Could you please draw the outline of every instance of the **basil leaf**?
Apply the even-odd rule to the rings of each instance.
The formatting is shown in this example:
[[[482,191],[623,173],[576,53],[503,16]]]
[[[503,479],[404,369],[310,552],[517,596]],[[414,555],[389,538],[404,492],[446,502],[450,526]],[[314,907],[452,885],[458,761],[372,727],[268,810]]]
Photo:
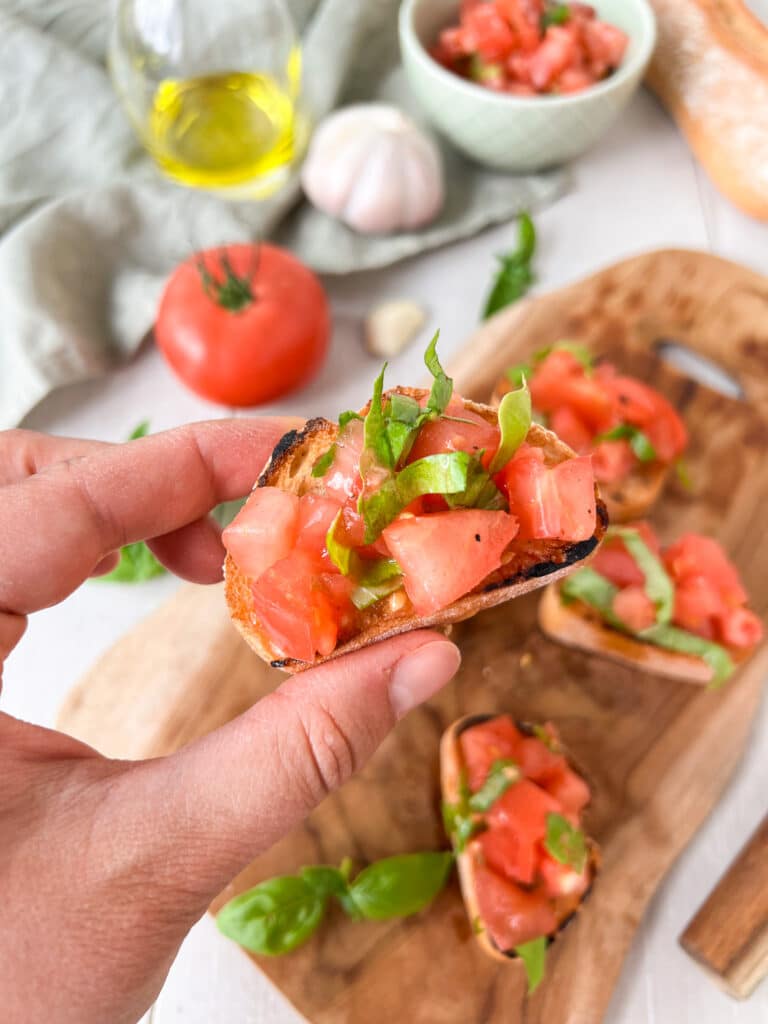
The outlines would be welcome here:
[[[555,813],[548,813],[546,821],[546,835],[544,843],[546,849],[555,860],[570,867],[575,871],[579,873],[583,872],[587,859],[587,849],[585,836],[582,830],[576,828],[562,815]]]
[[[437,356],[436,347],[439,336],[439,331],[437,331],[430,342],[425,353],[424,361],[427,368],[434,378],[426,408],[430,412],[436,415],[442,414],[449,403],[453,392],[453,381],[445,374]]]
[[[528,981],[528,993],[532,994],[539,986],[544,976],[546,955],[548,940],[546,935],[514,947],[514,952],[522,959]]]
[[[358,502],[358,510],[363,517],[365,524],[364,544],[369,544],[374,542],[385,528],[392,522],[403,509],[418,497],[428,494],[449,494],[463,491],[466,486],[470,456],[464,452],[452,452],[427,456],[408,465],[395,477],[387,481],[369,497],[361,496]]]
[[[401,588],[403,579],[399,577],[376,584],[365,585],[361,584],[354,589],[351,595],[351,600],[353,604],[358,610],[362,610],[376,603],[384,597]]]
[[[525,212],[520,215],[518,223],[518,244],[515,250],[498,258],[500,266],[485,304],[481,318],[486,319],[506,306],[516,301],[526,293],[534,279],[530,264],[536,248],[536,231],[530,216]]]
[[[319,478],[324,477],[333,464],[335,458],[337,447],[334,443],[325,453],[316,460],[312,468],[311,474],[313,478]]]
[[[662,563],[644,542],[637,530],[626,527],[611,527],[606,535],[619,537],[645,578],[644,590],[656,609],[658,623],[668,623],[672,617],[674,601],[674,586]]]
[[[150,420],[144,420],[137,425],[130,434],[128,438],[129,441],[140,439],[148,435],[150,427]]]
[[[569,6],[564,3],[558,3],[548,7],[542,16],[541,23],[544,32],[551,25],[562,25],[566,23],[570,20],[571,14]]]
[[[628,440],[632,450],[640,462],[646,463],[656,461],[657,453],[648,436],[638,428],[629,424],[621,424],[602,434],[598,435],[597,440]]]
[[[385,410],[385,416],[398,421],[405,425],[414,426],[422,413],[421,407],[417,400],[409,396],[394,392],[389,398]]]
[[[492,763],[485,781],[480,789],[469,798],[469,807],[472,811],[482,813],[488,811],[497,800],[513,785],[521,779],[521,773],[516,763],[508,759],[498,759]]]
[[[384,377],[387,366],[386,362],[374,383],[372,396],[369,409],[364,421],[364,446],[373,456],[378,463],[390,469],[395,468],[385,429],[386,425],[384,415],[382,398]]]
[[[343,575],[348,576],[354,574],[360,560],[358,555],[349,547],[338,542],[335,537],[336,528],[342,516],[341,509],[332,522],[326,534],[325,546],[330,558]]]
[[[345,411],[340,414],[338,421],[339,431],[343,430],[348,423],[354,420],[358,420],[364,422],[364,418],[358,413],[354,411]]]
[[[514,366],[510,367],[505,370],[505,377],[517,388],[521,387],[526,381],[530,379],[533,374],[533,370],[529,364],[519,364]]]
[[[324,898],[344,893],[347,888],[347,877],[341,869],[326,865],[304,867],[300,870],[299,876],[319,897]]]
[[[120,552],[120,559],[116,567],[109,573],[94,579],[101,582],[109,582],[132,583],[145,582],[164,574],[168,571],[156,558],[144,542],[135,542],[123,547]]]
[[[665,649],[702,658],[711,668],[714,673],[709,687],[716,689],[723,685],[735,671],[736,666],[726,648],[697,635],[667,624],[659,624],[641,632],[639,635],[643,640]]]
[[[561,585],[561,596],[565,604],[580,601],[594,608],[612,626],[626,632],[626,628],[622,621],[613,613],[613,601],[619,589],[605,577],[587,565],[568,576]]]
[[[444,827],[456,852],[463,852],[468,842],[481,827],[481,823],[476,816],[469,812],[466,801],[454,804],[444,801],[441,806],[442,815]]]
[[[685,490],[689,491],[693,491],[693,481],[689,466],[683,458],[678,458],[674,467],[678,481]]]
[[[381,860],[364,869],[349,885],[349,894],[356,908],[367,920],[381,920],[414,914],[429,904],[446,884],[453,862],[453,855],[449,852],[429,852],[395,856]]]
[[[566,351],[573,355],[581,365],[587,375],[591,375],[594,368],[594,360],[591,351],[582,343],[566,340],[562,340],[553,345],[542,348],[537,351],[534,356],[534,363],[537,364],[544,361],[552,352],[559,351]]]
[[[383,558],[375,561],[367,562],[362,561],[362,570],[360,578],[360,583],[364,586],[376,586],[401,576],[402,571],[396,560]]]
[[[480,457],[474,455],[470,460],[467,475],[467,484],[463,491],[452,494],[444,495],[445,499],[450,508],[478,508],[488,510],[506,510],[508,506],[507,500],[482,465]]]
[[[527,384],[523,383],[521,387],[504,395],[498,409],[498,418],[501,435],[500,445],[489,467],[489,473],[492,475],[499,472],[508,463],[527,436],[531,426],[532,418],[531,396]]]
[[[266,881],[229,901],[217,914],[216,923],[222,933],[250,951],[266,955],[277,955],[289,952],[305,942],[316,930],[323,916],[327,900],[305,878],[293,876],[281,876]]]

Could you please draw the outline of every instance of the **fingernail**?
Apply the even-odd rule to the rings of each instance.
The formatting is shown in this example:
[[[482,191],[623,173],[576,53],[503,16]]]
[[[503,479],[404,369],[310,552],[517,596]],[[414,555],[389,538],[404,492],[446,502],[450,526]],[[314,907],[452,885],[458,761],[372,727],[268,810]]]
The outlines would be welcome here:
[[[413,708],[427,700],[452,679],[461,664],[461,656],[458,649],[453,643],[438,640],[427,644],[404,656],[395,665],[392,673],[389,692],[391,705],[398,720]]]

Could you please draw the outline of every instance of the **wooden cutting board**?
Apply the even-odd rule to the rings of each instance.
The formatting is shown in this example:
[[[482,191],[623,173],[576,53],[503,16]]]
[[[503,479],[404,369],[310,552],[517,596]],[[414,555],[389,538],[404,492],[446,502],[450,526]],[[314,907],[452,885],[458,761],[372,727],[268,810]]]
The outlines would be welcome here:
[[[443,728],[462,713],[503,712],[531,720],[553,719],[595,788],[587,825],[604,850],[604,869],[583,912],[551,949],[546,982],[529,1001],[519,967],[496,964],[482,954],[470,934],[455,882],[429,911],[404,922],[354,925],[335,915],[306,947],[285,958],[256,962],[313,1024],[594,1024],[602,1019],[628,947],[656,886],[717,801],[744,750],[768,668],[766,646],[720,693],[659,679],[560,646],[544,638],[537,628],[535,593],[453,627],[464,658],[460,675],[441,695],[403,721],[362,773],[327,801],[304,824],[237,878],[213,907],[264,878],[316,862],[337,863],[346,854],[363,863],[385,855],[445,845],[439,814],[438,745]],[[560,291],[521,302],[480,328],[453,366],[458,389],[470,398],[485,399],[503,367],[560,338],[578,338],[658,387],[678,405],[691,431],[691,492],[673,482],[653,518],[665,540],[688,528],[712,532],[736,561],[759,613],[768,613],[768,458],[768,279],[705,254],[670,251],[638,256]],[[220,588],[186,588],[114,646],[72,692],[61,714],[59,726],[114,757],[145,757],[164,754],[225,722],[278,683],[280,676],[256,659],[228,623]],[[674,339],[724,366],[740,384],[746,400],[726,399],[669,368],[656,351],[661,339]]]

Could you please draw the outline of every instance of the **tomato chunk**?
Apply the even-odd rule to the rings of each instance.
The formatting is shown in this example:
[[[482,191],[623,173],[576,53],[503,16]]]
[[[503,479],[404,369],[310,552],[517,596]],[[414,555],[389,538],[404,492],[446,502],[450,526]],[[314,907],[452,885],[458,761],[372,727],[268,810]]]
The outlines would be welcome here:
[[[719,618],[719,630],[721,642],[736,648],[751,648],[762,640],[764,633],[763,624],[756,614],[747,608],[740,607],[729,610]]]
[[[362,488],[362,481],[359,470],[360,460],[364,444],[364,433],[363,422],[353,419],[342,431],[336,443],[333,462],[323,479],[324,492],[341,504],[352,498],[357,498]]]
[[[541,784],[560,806],[566,815],[577,816],[590,801],[590,791],[587,783],[564,762],[561,766],[546,777]]]
[[[553,467],[545,466],[541,449],[523,444],[514,457],[500,473],[497,480],[508,497],[510,511],[520,522],[519,539],[555,539],[575,541],[587,539],[593,535],[596,524],[596,506],[594,490],[594,477],[589,456],[582,456],[567,460]]]
[[[257,487],[251,494],[246,503],[232,522],[222,532],[222,542],[241,571],[256,580],[275,563],[289,554],[296,541],[299,525],[299,499],[294,495],[275,487]]]
[[[512,760],[518,763],[521,756],[520,752],[524,737],[508,716],[501,716],[465,730],[459,735],[459,744],[463,762],[467,772],[469,788],[475,793],[483,784],[493,763],[498,760]]]
[[[308,493],[299,498],[299,511],[296,543],[297,547],[321,558],[328,568],[334,568],[326,550],[326,536],[333,521],[339,512],[341,507],[336,500],[313,493]]]
[[[390,552],[402,567],[404,587],[417,613],[425,615],[440,610],[469,592],[500,566],[503,552],[518,531],[517,520],[503,511],[461,509],[397,520],[385,529],[382,535]]]
[[[561,863],[545,853],[542,857],[539,868],[547,893],[554,898],[565,895],[582,895],[586,890],[589,884],[589,875],[587,869],[581,872],[575,871],[572,867]]]
[[[482,862],[481,857],[477,855],[474,866],[476,895],[481,919],[490,936],[502,951],[511,951],[517,946],[543,935],[552,935],[557,927],[557,918],[545,892],[541,890],[528,891],[502,877]]]
[[[509,788],[493,805],[486,816],[491,827],[507,827],[514,830],[518,835],[533,843],[543,840],[546,834],[546,822],[548,813],[559,813],[562,807],[553,796],[529,780],[524,779]]]
[[[746,603],[747,595],[742,585],[737,571],[718,542],[708,537],[691,533],[682,536],[674,543],[668,547],[664,555],[664,564],[676,582],[680,583],[693,576],[702,576],[711,581],[718,589],[724,601],[733,606]]]
[[[407,461],[412,462],[430,455],[456,451],[463,451],[475,455],[484,450],[492,456],[498,448],[500,437],[498,426],[487,422],[483,417],[464,406],[463,400],[454,395],[445,412],[456,419],[439,418],[428,422],[422,426]],[[458,418],[463,422],[455,422]]]
[[[656,609],[642,585],[633,585],[622,589],[615,595],[612,605],[613,612],[631,631],[637,633],[652,626],[656,620]]]
[[[485,862],[497,873],[513,881],[528,885],[533,883],[536,872],[538,857],[537,845],[527,837],[512,828],[492,828],[479,835],[478,840]]]

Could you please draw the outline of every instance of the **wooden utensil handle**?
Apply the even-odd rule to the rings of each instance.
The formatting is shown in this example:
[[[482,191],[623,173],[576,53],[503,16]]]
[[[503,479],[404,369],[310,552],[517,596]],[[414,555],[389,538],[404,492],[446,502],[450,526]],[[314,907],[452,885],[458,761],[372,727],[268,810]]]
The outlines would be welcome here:
[[[728,993],[740,999],[747,998],[768,971],[768,814],[679,938],[682,947],[715,977]]]

